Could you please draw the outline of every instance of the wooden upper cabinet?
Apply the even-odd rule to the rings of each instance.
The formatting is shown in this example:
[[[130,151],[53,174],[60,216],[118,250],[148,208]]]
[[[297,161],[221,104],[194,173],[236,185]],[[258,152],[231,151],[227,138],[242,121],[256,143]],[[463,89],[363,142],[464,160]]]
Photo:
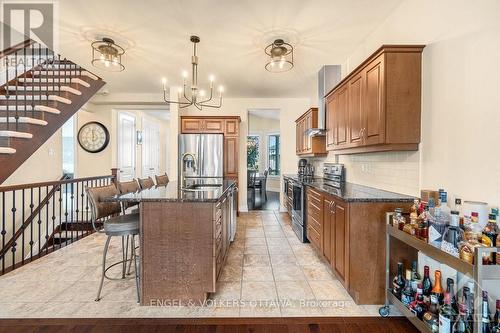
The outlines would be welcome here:
[[[353,77],[353,79],[348,82],[349,86],[348,120],[348,143],[350,147],[354,147],[359,146],[363,144],[363,129],[365,126],[365,117],[363,111],[363,94],[362,92],[364,80],[364,76],[361,73]]]
[[[185,118],[187,119],[182,118],[181,121],[181,132],[184,133],[201,133],[203,130],[203,119],[197,119]]]
[[[324,136],[318,137],[312,137],[307,134],[307,130],[318,127],[318,108],[311,108],[309,110],[296,120],[296,151],[297,155],[306,156],[318,156],[326,154],[326,141]]]
[[[339,154],[363,153],[377,151],[406,150],[417,150],[420,142],[421,100],[421,54],[424,46],[418,45],[389,45],[383,46],[367,59],[337,85],[327,96],[326,110],[327,116],[327,149]]]
[[[384,68],[383,55],[381,55],[371,63],[362,72],[365,80],[364,101],[364,105],[363,109],[365,117],[365,121],[363,129],[363,134],[366,146],[368,145],[384,143],[385,137],[385,116],[384,107],[385,109],[383,84],[384,80]]]
[[[204,125],[203,132],[206,133],[223,133],[224,131],[224,119],[204,119]]]
[[[227,119],[229,120],[225,120],[225,135],[229,135],[228,136],[232,135],[237,136],[239,133],[239,120],[237,119]]]

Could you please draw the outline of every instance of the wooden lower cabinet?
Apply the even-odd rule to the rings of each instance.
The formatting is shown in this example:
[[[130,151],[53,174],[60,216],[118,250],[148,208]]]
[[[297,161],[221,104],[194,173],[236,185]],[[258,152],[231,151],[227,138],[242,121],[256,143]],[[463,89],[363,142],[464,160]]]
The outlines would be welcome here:
[[[357,304],[384,304],[385,295],[385,213],[399,207],[408,212],[412,202],[347,202],[341,199],[310,187],[306,187],[306,219],[308,238],[314,248],[330,265],[332,272],[343,285]],[[314,208],[319,197],[322,203],[319,212]],[[318,224],[318,213],[321,217]]]

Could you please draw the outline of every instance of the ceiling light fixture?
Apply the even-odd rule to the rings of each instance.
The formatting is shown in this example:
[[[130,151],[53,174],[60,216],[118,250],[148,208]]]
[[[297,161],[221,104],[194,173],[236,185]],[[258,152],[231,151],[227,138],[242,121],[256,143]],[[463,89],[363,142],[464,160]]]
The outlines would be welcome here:
[[[179,104],[179,108],[184,108],[193,105],[201,111],[203,107],[220,108],[222,105],[222,95],[224,90],[223,86],[219,86],[218,104],[212,104],[208,103],[213,100],[213,93],[215,77],[210,74],[209,80],[210,82],[208,95],[203,89],[199,90],[198,79],[198,57],[196,51],[196,45],[200,42],[200,38],[197,36],[191,36],[190,40],[193,44],[192,68],[190,88],[191,92],[188,96],[187,89],[187,85],[188,71],[182,71],[183,81],[183,87],[178,89],[178,101],[168,100],[167,97],[167,78],[162,78],[162,84],[164,96],[164,101],[167,103],[172,103]]]
[[[270,58],[268,62],[265,66],[266,70],[273,72],[284,72],[292,69],[294,65],[293,52],[293,48],[291,44],[287,43],[282,39],[277,39],[272,43],[265,48],[265,52]]]
[[[95,41],[91,44],[92,48],[92,65],[103,70],[109,71],[120,72],[126,69],[122,63],[122,55],[126,52],[123,48],[115,43],[113,39],[104,37],[100,40]]]

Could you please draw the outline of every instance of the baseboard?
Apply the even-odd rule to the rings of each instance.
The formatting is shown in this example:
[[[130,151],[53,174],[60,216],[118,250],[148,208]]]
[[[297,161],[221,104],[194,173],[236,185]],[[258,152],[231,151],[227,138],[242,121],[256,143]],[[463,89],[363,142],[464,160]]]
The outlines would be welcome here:
[[[239,206],[239,212],[248,212],[248,206],[247,204],[243,204]]]

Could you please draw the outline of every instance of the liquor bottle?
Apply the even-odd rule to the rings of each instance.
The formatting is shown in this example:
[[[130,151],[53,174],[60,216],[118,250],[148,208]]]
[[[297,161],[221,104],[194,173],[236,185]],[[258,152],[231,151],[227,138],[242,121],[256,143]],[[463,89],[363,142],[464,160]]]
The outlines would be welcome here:
[[[415,301],[414,301],[410,307],[410,310],[421,320],[423,320],[423,315],[427,312],[428,308],[426,303],[424,302],[424,298],[422,294],[417,294]]]
[[[417,261],[413,261],[412,263],[411,278],[411,286],[414,293],[416,293],[418,288],[418,285],[422,282],[420,274],[418,272],[418,268]]]
[[[451,278],[447,278],[447,290],[446,292],[450,295],[450,299],[451,305],[454,311],[458,314],[459,310],[458,304],[454,288],[454,280]]]
[[[496,242],[497,238],[500,233],[499,227],[496,222],[496,216],[492,214],[489,214],[489,218],[488,222],[484,228],[483,227],[481,242],[484,245],[488,247],[492,247],[496,246]],[[496,252],[491,252],[483,255],[482,261],[484,265],[491,265],[496,263],[495,256]]]
[[[422,288],[423,292],[422,293],[424,297],[424,301],[429,304],[429,300],[432,288],[432,284],[429,275],[429,266],[424,266],[424,277],[422,281]]]
[[[392,221],[392,226],[399,229],[400,223],[401,225],[401,221],[403,218],[402,213],[402,209],[400,208],[395,208],[394,213],[394,215]],[[402,228],[401,229],[402,231]]]
[[[439,332],[439,317],[438,319],[439,311],[439,305],[437,297],[435,295],[431,295],[431,302],[428,311],[424,313],[423,317],[423,321],[428,325],[432,332]]]
[[[473,331],[472,327],[468,324],[466,320],[466,316],[465,311],[464,313],[462,308],[456,321],[453,326],[453,333],[473,333]]]
[[[445,293],[444,304],[441,308],[439,314],[439,333],[452,333],[453,323],[455,322],[457,314],[451,305],[451,298],[449,293]]]
[[[429,200],[429,212],[427,216],[429,229],[428,234],[428,243],[436,247],[441,248],[441,244],[444,232],[449,218],[444,216],[439,209],[439,207],[434,207],[434,201],[431,197]]]
[[[482,316],[481,320],[482,324],[482,333],[491,333],[492,329],[492,323],[490,313],[488,298],[488,294],[487,291],[483,291],[482,294]]]
[[[480,224],[479,223],[479,217],[478,212],[472,212],[471,215],[470,222],[469,239],[473,240],[478,241],[480,242],[482,237],[482,228]]]
[[[405,285],[405,280],[403,276],[403,264],[400,262],[398,262],[397,269],[397,274],[393,280],[393,293],[400,301],[401,299],[402,292]]]
[[[433,296],[433,295],[437,298],[439,306],[443,304],[444,295],[444,291],[442,287],[441,280],[441,272],[440,270],[436,270],[435,273],[435,284],[431,291],[431,296]]]
[[[451,211],[450,218],[450,225],[446,226],[445,231],[443,235],[441,246],[441,250],[450,254],[456,257],[459,257],[459,252],[460,244],[464,238],[464,234],[463,230],[459,226],[459,220],[460,222],[459,212],[454,210],[455,211]]]
[[[415,298],[414,296],[415,294],[412,289],[412,284],[411,279],[412,273],[410,269],[406,269],[406,280],[404,288],[401,295],[401,299],[402,303],[408,307],[409,307],[412,302],[413,302]]]
[[[465,301],[464,303],[465,305],[466,323],[468,327],[468,328],[471,332],[473,331],[474,321],[474,305],[473,307],[474,298],[473,294],[469,291],[472,290],[468,287],[464,287],[464,291]]]
[[[500,333],[500,300],[496,300],[496,312],[495,312],[493,324],[492,333]]]

